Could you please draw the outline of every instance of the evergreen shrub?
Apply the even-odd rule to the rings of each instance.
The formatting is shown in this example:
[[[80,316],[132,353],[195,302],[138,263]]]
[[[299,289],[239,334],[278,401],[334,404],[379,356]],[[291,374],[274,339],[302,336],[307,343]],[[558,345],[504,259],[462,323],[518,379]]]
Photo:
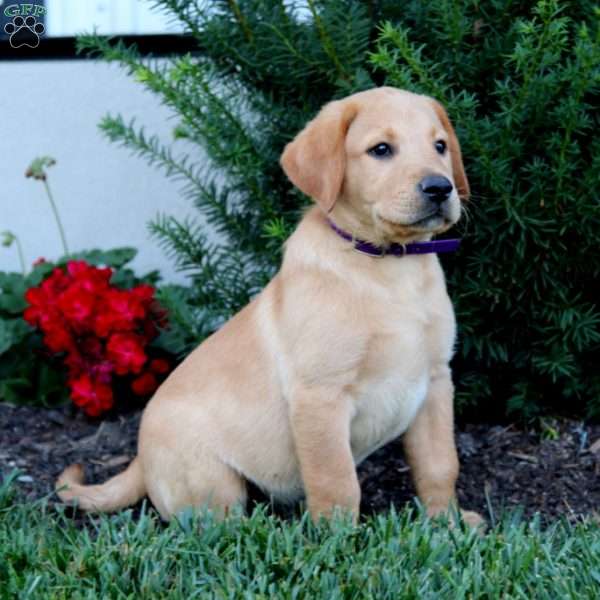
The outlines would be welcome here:
[[[600,311],[598,304],[600,190],[600,11],[594,2],[487,0],[391,1],[159,0],[155,6],[182,23],[197,42],[197,52],[162,62],[141,57],[135,48],[93,35],[80,37],[80,50],[122,64],[141,84],[158,95],[177,115],[173,145],[165,145],[137,124],[118,115],[105,117],[99,126],[109,139],[124,145],[182,182],[183,192],[198,210],[198,221],[181,222],[162,214],[150,226],[154,235],[191,279],[184,298],[177,290],[165,290],[163,301],[177,307],[182,352],[210,333],[262,288],[279,265],[282,245],[309,200],[292,188],[277,163],[283,146],[326,101],[383,83],[431,95],[445,104],[459,136],[473,193],[457,232],[465,239],[460,254],[443,260],[460,327],[454,369],[459,407],[487,416],[505,414],[530,418],[545,412],[600,415],[600,374],[597,367],[600,338]],[[178,139],[199,147],[199,155],[178,151]]]

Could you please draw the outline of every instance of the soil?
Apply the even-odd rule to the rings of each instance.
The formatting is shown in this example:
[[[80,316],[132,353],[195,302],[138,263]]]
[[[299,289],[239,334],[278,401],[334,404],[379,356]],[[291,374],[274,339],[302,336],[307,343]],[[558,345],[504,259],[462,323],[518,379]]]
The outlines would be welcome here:
[[[461,472],[457,486],[461,507],[479,512],[492,522],[507,510],[518,509],[527,519],[538,512],[546,523],[562,515],[573,522],[600,512],[600,425],[571,421],[556,421],[542,433],[508,425],[464,424],[457,427],[457,443],[461,464]],[[51,505],[59,501],[53,493],[54,480],[64,467],[75,462],[85,464],[89,482],[100,482],[122,470],[135,454],[137,434],[141,413],[137,411],[113,416],[101,422],[90,420],[72,406],[48,409],[0,404],[0,476],[5,477],[15,469],[20,471],[17,481],[18,494],[24,499],[35,500],[46,496]],[[392,504],[400,509],[413,501],[414,493],[409,470],[403,458],[401,443],[396,441],[377,451],[358,468],[362,491],[362,512],[370,514],[388,510]],[[251,502],[269,501],[257,489],[251,489]],[[275,512],[285,515],[291,513],[289,508],[273,507]]]

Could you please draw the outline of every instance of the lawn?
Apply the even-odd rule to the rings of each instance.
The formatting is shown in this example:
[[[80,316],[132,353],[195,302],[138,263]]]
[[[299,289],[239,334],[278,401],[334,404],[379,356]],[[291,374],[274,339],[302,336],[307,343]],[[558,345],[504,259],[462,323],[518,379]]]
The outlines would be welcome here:
[[[165,526],[151,510],[75,520],[59,508],[48,505],[45,500],[24,503],[17,498],[10,476],[0,488],[0,599],[9,598],[328,598],[453,598],[511,598],[536,599],[598,598],[600,591],[600,524],[591,520],[573,525],[563,520],[543,528],[536,519],[527,523],[514,514],[505,516],[482,537],[473,532],[430,522],[415,510],[394,511],[367,518],[355,527],[341,521],[333,525],[313,526],[307,518],[282,520],[258,506],[249,517],[233,516],[221,523],[212,521],[209,515],[183,514],[179,520]]]

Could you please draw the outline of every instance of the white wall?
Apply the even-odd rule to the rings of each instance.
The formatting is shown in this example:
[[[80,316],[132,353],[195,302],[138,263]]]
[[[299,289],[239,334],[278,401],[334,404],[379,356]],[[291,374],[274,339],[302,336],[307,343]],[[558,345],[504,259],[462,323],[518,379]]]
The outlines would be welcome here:
[[[49,170],[49,180],[62,216],[71,250],[132,245],[140,249],[134,265],[139,272],[159,268],[168,281],[182,281],[154,240],[149,239],[146,223],[160,211],[183,218],[194,211],[179,193],[177,185],[139,158],[130,156],[129,151],[107,141],[96,127],[100,119],[106,113],[120,113],[127,119],[134,116],[151,131],[168,140],[175,122],[166,108],[160,105],[157,98],[124,74],[118,66],[83,60],[60,61],[0,61],[0,78],[2,89],[0,96],[0,231],[11,230],[21,238],[28,263],[40,257],[55,258],[61,254],[60,239],[41,183],[24,177],[24,173],[32,158],[42,155],[54,156],[58,164]],[[7,249],[0,246],[0,270],[19,270],[15,247]]]

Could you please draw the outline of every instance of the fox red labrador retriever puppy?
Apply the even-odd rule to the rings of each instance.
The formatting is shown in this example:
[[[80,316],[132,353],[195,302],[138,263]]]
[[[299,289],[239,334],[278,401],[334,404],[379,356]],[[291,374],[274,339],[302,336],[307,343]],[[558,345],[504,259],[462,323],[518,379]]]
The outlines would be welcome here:
[[[286,148],[280,162],[289,179],[315,202],[287,242],[281,270],[260,295],[190,354],[163,384],[147,406],[140,426],[138,455],[125,471],[101,485],[83,485],[83,470],[77,465],[67,468],[58,480],[59,496],[65,500],[76,499],[85,510],[111,511],[132,504],[146,494],[166,520],[184,507],[207,505],[223,513],[231,506],[244,503],[249,480],[277,499],[289,500],[305,495],[312,517],[331,515],[335,507],[358,513],[361,495],[355,466],[385,443],[401,435],[419,496],[431,516],[446,511],[455,500],[455,484],[459,468],[453,433],[453,387],[449,365],[455,341],[455,319],[437,254],[403,254],[402,245],[411,244],[416,252],[432,248],[421,243],[450,228],[461,216],[461,201],[470,195],[459,144],[443,107],[431,98],[383,86],[329,103]],[[463,512],[466,521],[475,525],[482,519],[475,513]]]

